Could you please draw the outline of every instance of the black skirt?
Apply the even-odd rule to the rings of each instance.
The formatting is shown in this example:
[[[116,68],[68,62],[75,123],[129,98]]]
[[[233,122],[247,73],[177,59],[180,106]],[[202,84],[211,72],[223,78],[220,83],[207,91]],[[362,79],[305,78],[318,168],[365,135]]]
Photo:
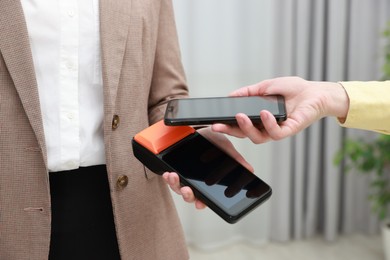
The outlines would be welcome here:
[[[76,170],[49,173],[51,194],[52,214],[52,227],[49,260],[60,260],[64,259],[69,260],[87,260],[91,259],[96,260],[103,259],[115,260],[120,259],[118,244],[116,234],[106,168],[105,165],[82,167]]]

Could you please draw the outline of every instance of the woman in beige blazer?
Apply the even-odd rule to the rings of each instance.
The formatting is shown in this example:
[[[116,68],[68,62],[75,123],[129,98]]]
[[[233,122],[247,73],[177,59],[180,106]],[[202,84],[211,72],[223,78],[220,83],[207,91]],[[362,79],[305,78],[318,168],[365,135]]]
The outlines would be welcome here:
[[[103,126],[104,134],[105,168],[108,178],[108,197],[112,204],[116,233],[121,259],[169,260],[189,258],[181,225],[168,188],[161,178],[150,172],[133,156],[131,139],[137,132],[162,119],[166,102],[173,98],[186,97],[188,92],[181,62],[171,0],[99,0],[100,34],[104,104]],[[52,212],[50,183],[51,173],[48,169],[48,155],[45,137],[44,116],[51,111],[41,111],[39,87],[37,82],[29,36],[28,25],[21,2],[34,9],[37,0],[0,0],[0,256],[0,260],[48,259],[51,244]],[[86,181],[80,188],[88,193],[93,177],[90,182]],[[72,10],[66,14],[71,18],[76,16]],[[97,252],[105,244],[94,246]],[[92,256],[82,259],[97,259]],[[79,211],[80,220],[84,213]],[[66,219],[66,215],[58,217]],[[40,35],[44,40],[46,35]]]

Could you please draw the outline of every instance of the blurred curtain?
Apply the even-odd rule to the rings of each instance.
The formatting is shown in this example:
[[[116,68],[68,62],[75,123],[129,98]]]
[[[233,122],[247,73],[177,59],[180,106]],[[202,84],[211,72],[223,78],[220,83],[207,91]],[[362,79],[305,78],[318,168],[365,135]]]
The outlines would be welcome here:
[[[296,75],[307,79],[335,81],[346,80],[374,80],[380,78],[383,40],[380,34],[390,16],[390,0],[293,0],[289,1],[279,0],[212,0],[174,0],[176,19],[184,64],[192,96],[224,96],[234,89],[271,77]],[[242,240],[257,244],[270,240],[283,241],[307,238],[315,234],[323,234],[327,240],[337,239],[338,234],[356,232],[375,233],[378,229],[377,219],[371,214],[368,200],[368,181],[365,176],[354,174],[343,174],[342,168],[333,165],[333,157],[346,136],[362,136],[372,139],[376,134],[355,130],[346,130],[341,128],[334,119],[324,119],[292,138],[256,146],[249,141],[231,138],[236,147],[255,168],[255,173],[271,185],[274,191],[271,199],[237,224],[231,225],[226,223],[209,210],[198,211],[174,195],[188,241],[199,248],[208,249]]]
[[[376,134],[355,130],[341,129],[333,117],[322,120],[296,136],[273,145],[274,158],[278,157],[282,163],[273,163],[272,182],[275,194],[272,205],[270,238],[280,241],[293,239],[307,238],[317,233],[323,234],[327,240],[333,240],[341,233],[363,232],[372,233],[378,231],[378,221],[371,213],[368,200],[369,188],[369,177],[356,174],[344,174],[341,167],[335,166],[333,162],[335,153],[341,148],[342,141],[347,137],[361,136],[372,139]],[[390,2],[385,0],[381,1],[359,0],[301,0],[291,1],[275,0],[274,11],[275,57],[274,71],[276,76],[297,75],[310,80],[327,81],[358,80],[378,80],[381,76],[381,65],[383,61],[383,41],[381,33],[390,17]]]

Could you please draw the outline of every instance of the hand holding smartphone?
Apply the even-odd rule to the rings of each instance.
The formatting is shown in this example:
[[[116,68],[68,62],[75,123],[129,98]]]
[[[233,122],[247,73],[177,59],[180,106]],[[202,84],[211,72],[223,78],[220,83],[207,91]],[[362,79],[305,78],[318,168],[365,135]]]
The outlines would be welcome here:
[[[268,96],[257,96],[235,97],[223,97],[201,98],[192,98],[174,99],[169,101],[166,110],[164,117],[164,123],[171,126],[186,125],[202,125],[218,123],[233,124],[237,124],[235,117],[237,113],[244,113],[251,119],[254,124],[261,124],[260,111],[263,110],[267,110],[271,112],[278,122],[286,120],[287,116],[284,99],[283,96],[277,95],[270,95]]]
[[[213,144],[201,135],[193,128],[189,126],[166,126],[162,120],[161,121],[147,128],[135,135],[132,141],[133,151],[136,158],[141,161],[144,165],[157,174],[161,174],[167,171],[171,172],[175,172],[179,175],[180,181],[183,185],[191,187],[195,196],[201,200],[212,210],[222,218],[229,223],[235,223],[270,197],[272,193],[272,188],[225,152]]]

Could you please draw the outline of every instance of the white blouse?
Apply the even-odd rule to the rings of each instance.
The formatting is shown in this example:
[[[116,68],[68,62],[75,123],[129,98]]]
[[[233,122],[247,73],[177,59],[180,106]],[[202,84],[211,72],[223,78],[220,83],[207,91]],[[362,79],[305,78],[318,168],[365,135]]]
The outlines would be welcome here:
[[[21,0],[27,24],[39,93],[48,157],[48,163],[49,171],[61,171],[75,169],[81,166],[91,166],[105,163],[103,132],[103,92],[100,51],[99,16],[98,0],[60,0],[56,1],[46,0]]]

